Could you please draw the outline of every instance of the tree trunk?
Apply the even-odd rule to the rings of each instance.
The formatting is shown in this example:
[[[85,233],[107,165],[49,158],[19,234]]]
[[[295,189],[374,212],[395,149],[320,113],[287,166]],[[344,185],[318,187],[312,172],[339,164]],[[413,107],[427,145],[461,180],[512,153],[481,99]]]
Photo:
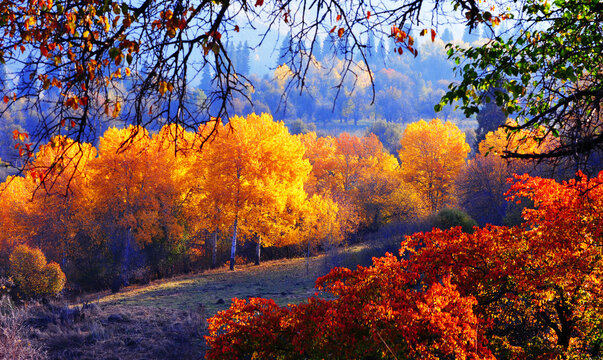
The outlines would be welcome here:
[[[211,243],[212,248],[212,252],[211,261],[212,261],[211,266],[212,268],[216,268],[217,266],[216,262],[217,252],[218,231],[218,229],[216,228],[212,235],[212,245]]]
[[[307,244],[306,261],[306,274],[308,277],[309,273],[309,266],[310,248],[310,242],[311,241],[307,240]]]
[[[124,245],[124,250],[122,259],[121,280],[121,285],[127,286],[128,284],[127,273],[129,269],[131,253],[131,228],[128,228]]]
[[[255,265],[260,265],[261,246],[261,237],[259,236],[257,236],[256,249],[256,254]]]
[[[235,266],[236,243],[237,241],[237,234],[238,216],[235,216],[233,233],[231,249],[230,266],[230,270],[233,271]]]

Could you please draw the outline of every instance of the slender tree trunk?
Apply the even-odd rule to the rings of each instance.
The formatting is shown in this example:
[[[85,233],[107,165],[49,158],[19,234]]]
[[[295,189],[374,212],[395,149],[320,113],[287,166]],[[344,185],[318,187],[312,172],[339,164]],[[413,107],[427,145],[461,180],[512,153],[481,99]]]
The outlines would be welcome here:
[[[212,249],[212,257],[211,255],[212,261],[211,266],[212,268],[216,268],[217,264],[216,265],[217,251],[218,232],[218,228],[216,228],[212,235],[212,245],[211,243]]]
[[[238,216],[235,216],[233,233],[231,249],[230,266],[230,270],[232,271],[234,270],[235,262],[236,246],[237,238],[237,234]]]
[[[260,265],[261,246],[261,236],[257,236],[256,249],[256,254],[255,265]]]
[[[310,242],[311,241],[307,240],[307,244],[306,261],[306,274],[308,277],[309,273],[309,266],[310,248]]]
[[[121,283],[122,285],[127,286],[127,273],[129,269],[131,253],[131,228],[128,228],[125,241],[124,247],[124,251],[122,260]]]

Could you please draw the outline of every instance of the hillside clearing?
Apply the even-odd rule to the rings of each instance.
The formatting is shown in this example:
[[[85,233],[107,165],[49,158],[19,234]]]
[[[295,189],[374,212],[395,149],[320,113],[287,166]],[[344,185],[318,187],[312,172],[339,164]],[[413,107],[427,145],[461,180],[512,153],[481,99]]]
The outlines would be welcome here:
[[[116,294],[105,292],[86,297],[83,302],[95,302],[103,307],[112,306],[140,306],[162,308],[178,310],[203,310],[208,317],[229,307],[232,298],[243,298],[256,297],[273,298],[280,306],[299,303],[315,293],[314,284],[317,277],[324,275],[327,271],[325,255],[310,258],[309,272],[306,274],[306,258],[300,258],[269,261],[257,266],[249,264],[238,265],[235,271],[229,271],[226,266],[198,274],[181,276],[170,279],[156,281],[144,286],[135,286],[129,287]]]

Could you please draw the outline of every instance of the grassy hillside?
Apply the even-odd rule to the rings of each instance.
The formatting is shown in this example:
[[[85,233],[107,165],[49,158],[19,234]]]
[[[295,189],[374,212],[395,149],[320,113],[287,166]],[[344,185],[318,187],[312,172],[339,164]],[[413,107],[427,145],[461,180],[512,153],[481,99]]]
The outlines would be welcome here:
[[[199,274],[182,276],[166,280],[157,281],[145,286],[138,286],[127,288],[118,294],[100,293],[86,298],[86,302],[95,302],[102,306],[140,306],[162,308],[178,310],[193,310],[202,309],[208,317],[228,307],[232,298],[264,297],[273,299],[280,305],[286,305],[290,303],[298,303],[315,293],[314,286],[316,278],[326,274],[325,256],[319,256],[310,258],[309,270],[306,274],[306,260],[302,258],[277,260],[264,263],[258,266],[250,265],[238,265],[235,271],[230,271],[225,267]]]
[[[238,266],[234,273],[225,268],[154,282],[148,285],[127,287],[117,294],[106,292],[89,295],[73,304],[57,303],[31,305],[26,308],[14,308],[5,300],[0,301],[0,321],[9,341],[0,341],[0,359],[120,359],[204,359],[205,343],[203,337],[207,332],[207,318],[228,307],[232,298],[264,297],[273,299],[281,305],[301,302],[315,292],[314,285],[316,278],[326,273],[333,264],[333,256],[321,256],[310,258],[308,273],[305,258],[282,260],[267,262],[259,266],[249,265]],[[3,347],[12,351],[8,358],[2,356]]]

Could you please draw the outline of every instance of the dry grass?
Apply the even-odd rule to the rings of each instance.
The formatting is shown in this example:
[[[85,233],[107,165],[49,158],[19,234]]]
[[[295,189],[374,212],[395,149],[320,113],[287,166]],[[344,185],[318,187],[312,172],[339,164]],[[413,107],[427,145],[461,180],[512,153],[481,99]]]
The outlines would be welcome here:
[[[264,263],[258,266],[250,265],[237,266],[236,271],[230,271],[225,267],[194,275],[190,275],[154,282],[146,286],[130,287],[117,294],[102,293],[91,296],[86,299],[104,305],[137,306],[157,307],[168,309],[191,310],[202,308],[209,317],[220,311],[229,307],[231,298],[265,297],[274,299],[279,305],[284,305],[301,302],[310,296],[315,292],[314,285],[316,278],[325,274],[324,256],[310,258],[309,274],[306,274],[306,260],[302,258],[277,260]]]
[[[4,297],[0,300],[0,360],[40,360],[46,358],[45,354],[40,348],[29,341],[30,328],[25,323],[27,319],[28,315],[27,309],[15,307],[8,298]]]
[[[306,259],[302,258],[267,262],[259,266],[249,265],[239,266],[233,273],[225,267],[199,274],[185,276],[154,282],[146,286],[129,287],[114,295],[107,292],[90,295],[75,304],[69,306],[48,304],[29,306],[18,322],[25,325],[27,331],[19,333],[33,350],[42,349],[50,359],[68,360],[73,359],[203,359],[205,351],[203,336],[207,331],[207,318],[228,307],[232,298],[264,297],[274,299],[278,304],[283,305],[302,302],[315,292],[314,285],[316,278],[326,273],[333,262],[327,256],[310,258],[309,272],[306,274]],[[24,359],[39,359],[35,356]]]
[[[25,322],[29,327],[29,341],[36,346],[45,349],[49,359],[63,360],[78,359],[86,360],[101,359],[130,359],[134,360],[153,359],[202,359],[204,351],[203,335],[207,328],[204,314],[199,312],[147,307],[86,304],[82,307],[73,307],[49,305],[35,305],[28,308],[28,317]]]

